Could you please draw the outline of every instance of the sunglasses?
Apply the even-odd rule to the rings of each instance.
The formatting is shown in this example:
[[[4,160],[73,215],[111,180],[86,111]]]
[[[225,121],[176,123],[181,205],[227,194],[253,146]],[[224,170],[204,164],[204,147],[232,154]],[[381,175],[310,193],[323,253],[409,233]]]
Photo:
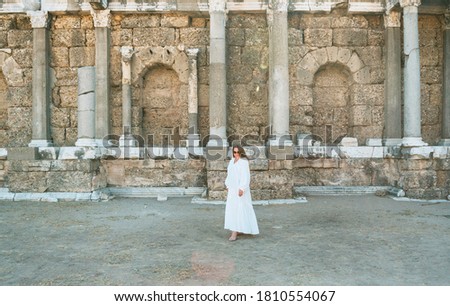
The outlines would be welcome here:
[[[239,151],[233,151],[233,154],[239,154]]]

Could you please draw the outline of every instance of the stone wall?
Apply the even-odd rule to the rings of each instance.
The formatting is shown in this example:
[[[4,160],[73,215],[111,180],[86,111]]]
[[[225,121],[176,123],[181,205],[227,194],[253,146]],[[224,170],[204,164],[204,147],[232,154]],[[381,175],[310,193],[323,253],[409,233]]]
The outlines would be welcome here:
[[[6,165],[8,172],[6,185],[10,192],[90,192],[106,187],[106,176],[99,160],[7,160]]]
[[[444,50],[443,43],[443,34],[442,25],[445,24],[443,15],[419,15],[419,40],[421,64],[421,100],[422,122],[422,136],[425,142],[432,145],[436,145],[441,138],[442,109],[443,93],[443,54]]]
[[[29,18],[23,15],[5,15],[1,14],[0,20],[0,89],[2,96],[0,99],[3,123],[0,126],[0,147],[25,146],[31,141],[31,108],[32,102],[31,98],[32,58],[32,47],[33,37]]]
[[[359,144],[364,145],[367,138],[382,138],[384,122],[384,24],[382,15],[351,15],[344,9],[335,9],[329,14],[289,13],[290,113],[290,131],[292,135],[299,133],[315,133],[325,138],[324,131],[327,125],[334,131],[332,139],[345,133],[358,138]],[[257,145],[264,142],[268,120],[268,29],[266,13],[230,13],[227,20],[228,134],[231,139],[253,134]],[[122,135],[121,46],[130,46],[138,50],[151,47],[199,48],[198,63],[199,128],[202,138],[209,134],[208,54],[209,42],[209,20],[207,16],[168,13],[162,14],[149,13],[135,14],[112,13],[111,40],[112,133]],[[91,15],[53,15],[51,22],[51,69],[53,74],[51,113],[51,132],[54,144],[58,146],[74,145],[77,138],[77,71],[79,67],[95,65],[95,33]],[[20,146],[29,144],[31,136],[31,97],[32,31],[29,18],[23,15],[0,15],[0,62],[2,69],[0,76],[0,92],[6,93],[0,104],[5,110],[0,121],[0,146]],[[424,141],[432,145],[440,139],[441,111],[442,105],[443,15],[419,15],[422,91],[422,128]],[[159,79],[161,71],[175,69],[170,66],[155,66],[148,69],[139,82],[133,84],[132,96],[132,133],[143,136],[153,129],[160,134],[173,133],[187,134],[187,83],[180,82],[171,102],[164,97],[157,97],[159,101],[148,100],[155,88],[145,83]],[[174,122],[167,122],[167,118],[172,118]]]
[[[172,159],[146,159],[144,160],[103,160],[102,164],[106,172],[107,182],[108,186],[123,187],[206,187],[206,171],[204,159],[188,159],[184,160]]]
[[[112,112],[112,132],[116,135],[122,135],[122,108],[120,46],[132,46],[136,52],[144,51],[148,53],[155,52],[155,57],[161,56],[159,60],[153,59],[147,62],[143,57],[132,63],[132,71],[139,75],[132,75],[133,80],[132,95],[132,132],[147,142],[147,134],[154,134],[154,145],[162,145],[168,141],[162,139],[162,135],[172,135],[178,133],[183,136],[188,134],[187,78],[179,75],[188,69],[187,56],[185,62],[170,59],[175,53],[179,54],[189,48],[199,48],[197,67],[198,71],[199,129],[201,135],[207,135],[209,131],[208,85],[209,81],[207,50],[209,46],[209,18],[198,16],[193,16],[178,14],[114,14],[112,20],[111,38],[112,46],[111,56]],[[164,48],[164,53],[158,53]]]
[[[329,158],[307,159],[301,157],[293,160],[283,160],[279,161],[263,159],[250,160],[252,196],[254,200],[262,200],[295,197],[294,186],[387,186],[394,187],[404,190],[407,197],[416,198],[441,199],[448,196],[450,188],[450,163],[448,159],[412,159],[408,157],[401,158],[351,159]],[[212,199],[226,199],[226,192],[224,183],[226,176],[227,161],[208,162],[208,196]]]

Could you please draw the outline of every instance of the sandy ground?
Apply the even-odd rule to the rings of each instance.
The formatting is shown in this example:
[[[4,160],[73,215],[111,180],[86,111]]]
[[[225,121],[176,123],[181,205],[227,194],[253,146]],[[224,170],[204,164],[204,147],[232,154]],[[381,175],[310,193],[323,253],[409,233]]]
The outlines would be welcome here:
[[[0,202],[0,285],[450,285],[450,203],[398,202],[387,197],[365,196],[307,197],[308,202],[302,204],[255,206],[261,234],[256,236],[243,235],[235,242],[228,242],[229,232],[223,229],[224,205],[192,204],[189,198],[172,198],[160,203],[154,199],[114,199],[108,202],[64,202],[56,203],[34,202]]]

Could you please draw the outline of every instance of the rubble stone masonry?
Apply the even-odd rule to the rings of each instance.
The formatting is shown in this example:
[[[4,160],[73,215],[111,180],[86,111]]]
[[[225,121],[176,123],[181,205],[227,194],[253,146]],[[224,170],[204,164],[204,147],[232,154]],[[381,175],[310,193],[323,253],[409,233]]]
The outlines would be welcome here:
[[[347,6],[313,13],[288,11],[289,94],[289,131],[295,144],[298,134],[314,134],[321,144],[329,144],[345,136],[355,138],[361,148],[371,139],[384,139],[386,64],[384,12],[350,13]],[[92,158],[58,159],[59,148],[74,147],[78,136],[78,68],[96,65],[96,34],[92,15],[85,11],[76,11],[69,13],[49,14],[50,86],[51,90],[50,119],[50,132],[56,155],[17,159],[9,155],[0,160],[0,185],[12,192],[89,192],[109,186],[122,187],[205,187],[210,199],[224,199],[227,159],[209,160],[201,156],[179,159],[166,157],[150,159],[147,154],[130,159],[112,158],[102,155]],[[210,128],[209,99],[210,28],[208,12],[188,12],[167,10],[161,12],[111,11],[110,38],[110,139],[117,141],[123,133],[122,66],[121,47],[130,47],[133,53],[131,64],[131,132],[135,137],[141,150],[148,146],[185,146],[189,129],[188,95],[190,83],[187,49],[199,49],[196,54],[198,109],[198,132],[201,146],[207,146]],[[448,148],[445,154],[409,155],[407,151],[370,157],[328,156],[315,158],[296,155],[285,159],[258,158],[251,161],[253,199],[287,198],[296,197],[294,186],[391,186],[403,189],[410,198],[445,198],[450,192],[450,162]],[[227,135],[229,142],[245,140],[249,146],[264,146],[268,140],[270,121],[269,96],[269,17],[265,10],[235,11],[226,12]],[[29,17],[24,13],[0,13],[0,147],[5,149],[27,147],[32,139],[32,97],[33,31]],[[419,13],[419,29],[422,139],[432,148],[441,140],[443,97],[444,36],[445,14]]]

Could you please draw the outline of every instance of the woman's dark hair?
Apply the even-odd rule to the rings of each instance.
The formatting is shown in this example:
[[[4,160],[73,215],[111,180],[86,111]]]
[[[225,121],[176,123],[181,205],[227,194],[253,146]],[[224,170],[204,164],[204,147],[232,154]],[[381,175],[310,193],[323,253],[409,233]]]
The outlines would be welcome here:
[[[233,149],[233,152],[235,148],[237,148],[239,153],[240,157],[247,158],[248,160],[248,158],[243,147],[239,145],[234,145],[232,149]]]

